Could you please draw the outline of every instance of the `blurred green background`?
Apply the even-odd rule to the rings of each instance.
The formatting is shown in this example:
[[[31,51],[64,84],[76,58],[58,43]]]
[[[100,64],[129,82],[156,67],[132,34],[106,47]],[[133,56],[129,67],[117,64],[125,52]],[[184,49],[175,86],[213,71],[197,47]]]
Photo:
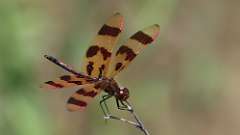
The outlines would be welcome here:
[[[240,1],[228,0],[148,0],[117,1],[111,0],[91,0],[87,1],[79,0],[0,0],[0,135],[131,135],[143,134],[140,131],[128,125],[115,121],[109,121],[106,125],[103,119],[103,115],[98,105],[99,97],[83,112],[68,112],[65,108],[65,102],[75,89],[71,89],[59,91],[50,91],[38,88],[41,83],[67,73],[42,57],[46,54],[53,55],[79,70],[84,54],[92,38],[108,17],[117,11],[122,13],[125,18],[126,27],[118,45],[122,44],[124,40],[139,29],[157,23],[161,26],[160,36],[154,44],[148,47],[135,59],[133,63],[116,78],[122,85],[130,88],[131,100],[136,110],[152,135],[239,135],[240,129],[240,59],[240,15]],[[113,113],[120,114],[124,113],[116,110],[114,101],[110,105]]]

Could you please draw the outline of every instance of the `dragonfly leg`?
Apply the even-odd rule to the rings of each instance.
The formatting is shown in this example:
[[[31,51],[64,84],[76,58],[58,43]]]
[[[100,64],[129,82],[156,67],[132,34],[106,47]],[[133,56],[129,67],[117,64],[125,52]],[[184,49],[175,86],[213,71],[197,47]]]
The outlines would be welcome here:
[[[104,114],[104,117],[109,117],[110,113],[110,112],[106,103],[106,101],[112,97],[111,95],[104,95],[103,94],[102,99],[100,102],[100,106]]]
[[[124,102],[124,101],[117,99],[116,98],[116,103],[119,110],[130,111],[131,113],[132,109],[127,103],[127,106]]]
[[[137,127],[140,126],[136,123],[132,121],[130,121],[126,119],[115,116],[112,115],[109,110],[107,105],[106,101],[112,97],[111,95],[103,95],[102,98],[101,102],[100,100],[100,104],[102,111],[103,111],[105,120],[107,120],[112,119],[121,121],[135,126]]]
[[[104,97],[103,95],[103,100],[102,98],[100,105],[101,103],[101,107],[104,113],[105,117],[104,117],[106,120],[111,119],[121,121],[125,123],[127,123],[131,125],[135,125],[133,126],[138,127],[140,126],[138,123],[128,120],[124,118],[111,115],[111,114],[107,108],[106,100],[108,99],[108,96],[106,96]],[[121,100],[116,99],[116,104],[117,102],[118,109],[128,111],[132,111],[130,110],[128,105],[124,104],[124,102],[119,101]],[[106,109],[106,111],[102,108],[105,107]]]

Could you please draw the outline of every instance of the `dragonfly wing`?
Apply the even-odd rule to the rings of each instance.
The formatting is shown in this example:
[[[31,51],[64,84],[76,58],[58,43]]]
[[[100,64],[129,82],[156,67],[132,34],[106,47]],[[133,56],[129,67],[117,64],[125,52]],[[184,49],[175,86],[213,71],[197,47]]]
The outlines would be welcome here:
[[[118,12],[111,17],[106,22],[99,31],[97,35],[94,39],[87,51],[85,56],[85,60],[82,67],[82,71],[92,77],[98,77],[102,76],[106,74],[108,70],[110,60],[112,53],[113,48],[116,43],[123,28],[123,18]]]
[[[67,109],[70,111],[84,110],[92,99],[101,92],[101,90],[96,83],[95,84],[91,84],[84,86],[73,94],[68,100],[67,103]]]
[[[53,81],[48,81],[44,83],[41,87],[43,88],[54,89],[62,88],[66,88],[82,85],[93,83],[94,81],[93,79],[81,76],[73,75],[64,75],[62,76],[61,76],[55,80]]]
[[[122,70],[127,67],[130,62],[149,44],[150,44],[156,39],[159,34],[160,29],[159,25],[155,24],[155,25],[150,26],[143,29],[144,30],[139,31],[130,37],[125,44],[120,47],[116,53],[115,57],[113,59],[111,64],[111,68],[106,76],[109,77],[113,77]]]

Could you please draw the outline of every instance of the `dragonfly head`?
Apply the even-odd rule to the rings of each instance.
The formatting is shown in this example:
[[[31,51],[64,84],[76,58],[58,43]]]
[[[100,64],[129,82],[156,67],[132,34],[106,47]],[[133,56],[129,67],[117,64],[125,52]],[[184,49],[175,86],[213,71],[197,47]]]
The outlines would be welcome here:
[[[126,101],[129,97],[129,90],[127,88],[123,87],[119,89],[116,93],[116,97],[120,100]]]

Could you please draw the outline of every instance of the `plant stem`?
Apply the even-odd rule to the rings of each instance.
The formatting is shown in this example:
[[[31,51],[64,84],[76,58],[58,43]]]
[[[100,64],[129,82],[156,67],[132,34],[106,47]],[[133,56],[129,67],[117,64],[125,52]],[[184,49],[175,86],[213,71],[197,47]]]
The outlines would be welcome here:
[[[148,131],[144,126],[143,123],[135,112],[131,105],[128,101],[126,101],[128,105],[129,111],[134,117],[138,124],[139,124],[138,128],[143,132],[144,132],[145,135],[150,135]]]
[[[128,101],[124,101],[127,103],[128,110],[127,111],[131,113],[136,121],[136,122],[131,121],[124,118],[116,117],[117,116],[113,116],[103,117],[106,119],[110,119],[122,121],[122,122],[127,123],[134,126],[139,129],[146,135],[150,135],[146,128],[144,127],[143,123],[137,115],[134,110],[130,103]]]

